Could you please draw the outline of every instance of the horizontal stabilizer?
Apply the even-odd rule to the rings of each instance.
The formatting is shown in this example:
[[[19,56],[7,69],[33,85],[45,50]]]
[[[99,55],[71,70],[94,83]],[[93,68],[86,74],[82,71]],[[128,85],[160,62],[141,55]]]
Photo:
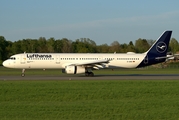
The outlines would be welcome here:
[[[155,58],[156,60],[165,59],[173,58],[175,56],[171,55],[168,55],[170,56],[166,55],[168,56],[158,57]]]

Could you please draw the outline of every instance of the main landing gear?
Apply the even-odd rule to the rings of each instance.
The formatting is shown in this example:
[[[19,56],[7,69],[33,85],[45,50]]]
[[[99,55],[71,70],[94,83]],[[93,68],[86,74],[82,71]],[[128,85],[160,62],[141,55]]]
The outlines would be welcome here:
[[[94,76],[94,73],[92,72],[87,72],[89,71],[85,72],[85,76],[92,76],[90,77]]]
[[[24,77],[25,75],[25,69],[22,69],[22,73],[21,76]]]

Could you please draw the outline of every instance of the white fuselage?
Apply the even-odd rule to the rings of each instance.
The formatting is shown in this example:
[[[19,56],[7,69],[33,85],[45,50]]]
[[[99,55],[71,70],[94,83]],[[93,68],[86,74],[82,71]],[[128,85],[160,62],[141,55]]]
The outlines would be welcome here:
[[[10,57],[11,58],[7,60],[2,64],[5,66],[10,68],[29,69],[63,69],[67,66],[73,64],[86,63],[90,62],[90,63],[94,61],[94,62],[102,60],[110,60],[109,63],[106,63],[102,65],[102,68],[136,68],[144,59],[146,55],[145,53],[141,54],[130,53],[128,54],[121,54],[113,53],[115,54],[110,53],[106,54],[92,53],[24,53],[20,54],[17,54]],[[87,67],[90,67],[90,65],[88,66],[87,64]]]

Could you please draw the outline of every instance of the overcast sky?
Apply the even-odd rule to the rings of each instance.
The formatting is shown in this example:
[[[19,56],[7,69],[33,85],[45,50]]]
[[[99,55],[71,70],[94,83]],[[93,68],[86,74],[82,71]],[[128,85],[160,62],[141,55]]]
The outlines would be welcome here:
[[[113,41],[117,41],[122,44],[125,43],[133,42],[139,38],[151,39],[155,40],[166,30],[172,30],[173,32],[172,37],[176,38],[179,42],[179,0],[0,0],[0,36],[4,36],[8,40],[15,41],[24,39],[28,38],[37,39],[40,37],[46,37],[46,39],[53,37],[57,39],[67,38],[74,41],[80,38],[89,38],[95,41],[98,45],[107,43],[109,46]]]

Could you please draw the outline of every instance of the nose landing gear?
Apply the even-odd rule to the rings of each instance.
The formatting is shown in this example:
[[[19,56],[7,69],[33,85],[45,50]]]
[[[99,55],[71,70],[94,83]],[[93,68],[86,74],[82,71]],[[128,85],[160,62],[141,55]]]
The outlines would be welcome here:
[[[24,77],[25,75],[25,69],[22,69],[22,73],[21,76]]]

